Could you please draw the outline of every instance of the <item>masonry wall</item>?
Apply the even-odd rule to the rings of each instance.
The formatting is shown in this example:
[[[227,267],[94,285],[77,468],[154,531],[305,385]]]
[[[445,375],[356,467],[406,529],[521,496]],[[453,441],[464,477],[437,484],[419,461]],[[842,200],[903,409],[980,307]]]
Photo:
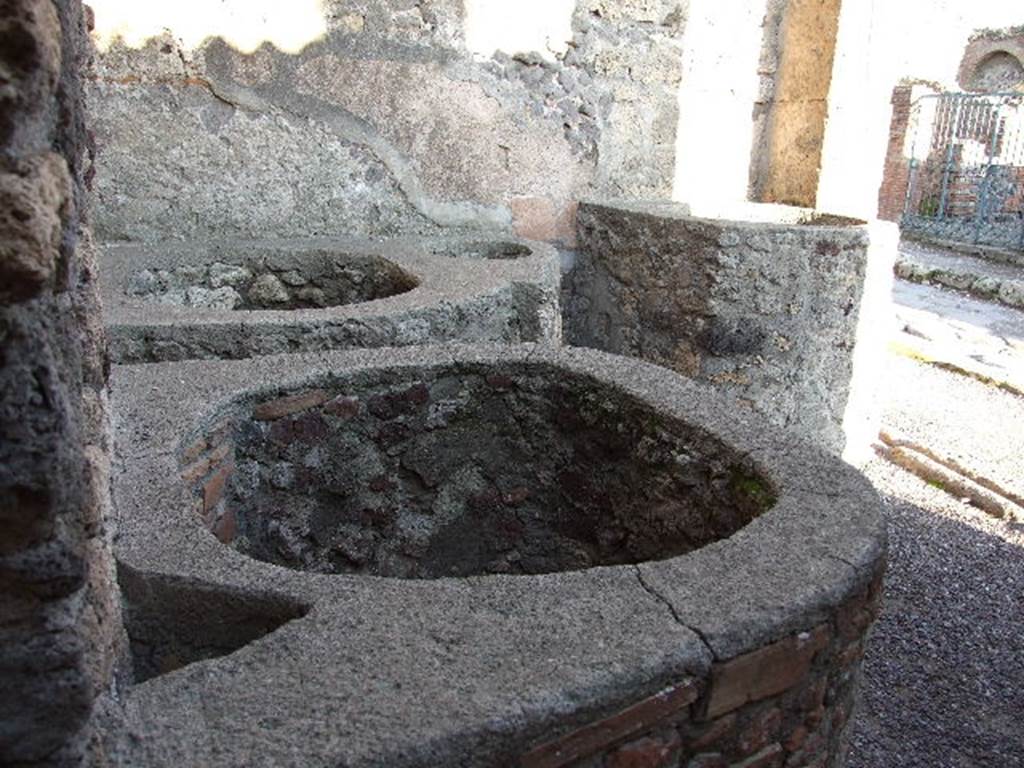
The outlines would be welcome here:
[[[575,298],[567,309],[567,331],[576,344],[640,358],[710,384],[734,397],[742,406],[760,412],[775,425],[841,453],[846,445],[842,425],[853,374],[853,354],[867,263],[868,234],[860,222],[832,217],[806,221],[745,223],[695,218],[673,205],[642,203],[608,205],[583,203],[579,215],[580,260],[572,277]],[[786,208],[767,208],[765,218],[785,212]]]
[[[89,59],[83,8],[77,0],[3,0],[0,9],[0,263],[0,505],[0,764],[66,766],[103,762],[91,725],[95,698],[110,687],[122,634],[106,522],[109,504],[108,474],[110,458],[106,398],[107,370],[86,212],[89,135],[85,127],[78,71]]]
[[[885,160],[883,177],[878,196],[878,217],[883,220],[898,222],[903,212],[909,178],[909,158],[904,154],[910,117],[913,87],[909,85],[902,85],[894,88],[891,101],[892,111],[889,133],[889,138]]]
[[[768,3],[765,26],[765,41],[760,68],[764,81],[755,111],[755,141],[750,194],[752,200],[813,207],[816,203],[839,19],[840,2],[836,0],[787,0],[784,6],[777,2]]]
[[[251,235],[291,237],[334,234],[379,236],[431,232],[443,227],[486,226],[568,245],[573,239],[574,201],[586,196],[666,197],[671,194],[684,4],[679,0],[577,0],[571,11],[571,38],[564,53],[546,58],[526,50],[474,56],[467,46],[463,0],[330,0],[323,5],[325,33],[292,55],[265,43],[249,54],[214,36],[193,50],[168,31],[137,49],[116,41],[101,57],[89,91],[96,109],[97,148],[103,161],[96,178],[98,237],[103,240],[156,240]]]
[[[708,678],[684,681],[605,719],[590,724],[539,745],[521,757],[522,768],[792,768],[824,768],[845,764],[848,726],[855,708],[865,643],[881,606],[882,573],[878,572],[869,585],[838,608],[827,621],[740,656],[713,662]]]
[[[758,93],[753,108],[753,136],[749,169],[748,200],[760,200],[763,196],[770,172],[771,158],[769,147],[771,136],[771,121],[778,82],[784,18],[788,0],[769,0],[762,23],[763,37],[758,63]]]

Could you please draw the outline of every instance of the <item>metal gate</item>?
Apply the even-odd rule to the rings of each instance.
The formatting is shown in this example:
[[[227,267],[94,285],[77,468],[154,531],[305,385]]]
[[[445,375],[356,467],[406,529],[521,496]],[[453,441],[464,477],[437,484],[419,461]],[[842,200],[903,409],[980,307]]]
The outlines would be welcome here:
[[[908,187],[901,224],[903,230],[931,238],[1024,250],[1024,93],[995,94],[944,93],[922,97],[913,104],[908,133],[910,162]]]

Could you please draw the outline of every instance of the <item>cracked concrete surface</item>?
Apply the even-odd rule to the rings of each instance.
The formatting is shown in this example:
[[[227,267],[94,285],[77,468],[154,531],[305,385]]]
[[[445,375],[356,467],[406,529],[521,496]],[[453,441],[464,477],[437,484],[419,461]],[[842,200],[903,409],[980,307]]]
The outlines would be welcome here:
[[[681,626],[691,631],[699,637],[713,660],[719,660],[712,647],[698,628],[686,624],[682,619],[671,602],[648,583],[645,579],[642,571],[637,565],[633,565],[638,581],[643,589],[655,600],[663,604],[670,613],[675,621]]]

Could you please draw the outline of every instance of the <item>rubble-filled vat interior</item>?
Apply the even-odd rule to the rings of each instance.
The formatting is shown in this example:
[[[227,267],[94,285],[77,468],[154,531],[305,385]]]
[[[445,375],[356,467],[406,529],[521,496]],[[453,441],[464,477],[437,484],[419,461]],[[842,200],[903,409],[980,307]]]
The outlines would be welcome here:
[[[378,369],[235,403],[218,436],[208,440],[225,464],[218,481],[222,486],[205,511],[206,523],[226,543],[257,559],[304,571],[420,578],[490,574],[535,574],[661,559],[682,554],[732,534],[774,503],[775,489],[740,452],[709,433],[668,417],[643,400],[581,374],[545,365],[517,363],[505,365],[453,365],[430,368]],[[208,490],[195,486],[200,505]]]
[[[328,250],[314,250],[273,253],[224,253],[209,264],[187,264],[139,270],[132,278],[128,287],[129,294],[151,301],[171,305],[224,310],[281,310],[312,309],[361,303],[405,293],[418,285],[417,279],[390,261],[379,256],[344,253]]]
[[[432,250],[433,255],[481,260],[510,260],[528,257],[533,255],[533,250],[527,244],[509,241],[483,241],[462,242],[441,247]]]

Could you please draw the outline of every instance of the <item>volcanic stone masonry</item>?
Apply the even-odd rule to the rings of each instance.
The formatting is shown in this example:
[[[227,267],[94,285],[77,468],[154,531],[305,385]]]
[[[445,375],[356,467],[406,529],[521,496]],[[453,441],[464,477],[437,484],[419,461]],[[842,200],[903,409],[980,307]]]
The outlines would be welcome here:
[[[775,425],[821,443],[838,454],[844,449],[843,419],[853,371],[853,354],[868,254],[868,233],[862,222],[779,206],[750,206],[764,220],[744,222],[690,217],[684,207],[671,203],[642,202],[609,204],[581,203],[578,220],[580,256],[573,278],[574,299],[568,315],[575,343],[647,360],[709,383],[736,396],[740,405],[763,414]]]
[[[3,0],[0,4],[0,394],[0,710],[0,764],[16,766],[75,766],[102,761],[92,722],[95,698],[110,689],[123,633],[106,522],[109,509],[110,439],[107,418],[107,369],[93,249],[89,240],[85,177],[90,138],[84,124],[79,73],[88,63],[90,51],[81,4],[73,0]]]

